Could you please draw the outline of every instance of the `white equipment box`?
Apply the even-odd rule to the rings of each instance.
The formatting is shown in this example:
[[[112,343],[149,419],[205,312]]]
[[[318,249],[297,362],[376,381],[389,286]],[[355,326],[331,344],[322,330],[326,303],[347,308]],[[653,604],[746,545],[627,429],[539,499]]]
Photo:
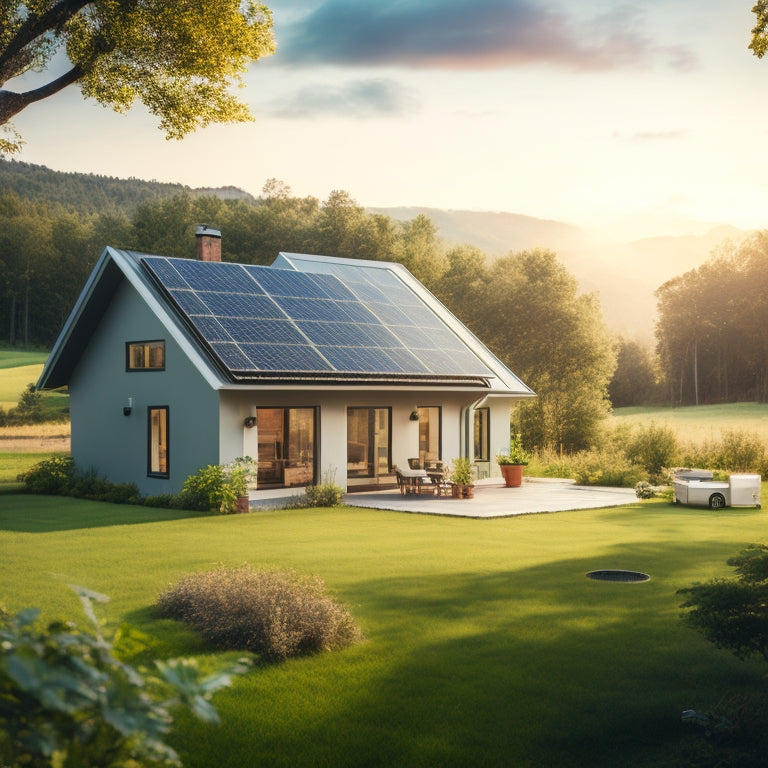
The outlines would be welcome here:
[[[755,474],[732,474],[727,482],[713,481],[711,472],[704,470],[689,470],[677,473],[674,481],[675,503],[697,506],[707,506],[712,509],[718,509],[729,506],[752,506],[760,508],[761,475]]]

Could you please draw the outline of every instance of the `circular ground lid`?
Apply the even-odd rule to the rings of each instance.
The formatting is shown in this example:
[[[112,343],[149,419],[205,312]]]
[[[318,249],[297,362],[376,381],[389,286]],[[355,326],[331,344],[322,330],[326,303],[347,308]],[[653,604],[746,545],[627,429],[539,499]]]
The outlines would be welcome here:
[[[615,582],[639,582],[648,581],[651,577],[647,574],[642,572],[627,570],[617,570],[605,569],[603,570],[597,570],[589,572],[585,575],[590,579]]]

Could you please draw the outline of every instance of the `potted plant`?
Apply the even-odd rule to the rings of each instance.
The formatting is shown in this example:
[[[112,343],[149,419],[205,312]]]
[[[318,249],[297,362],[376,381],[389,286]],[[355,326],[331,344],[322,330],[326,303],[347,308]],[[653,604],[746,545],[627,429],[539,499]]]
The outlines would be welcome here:
[[[469,459],[465,457],[461,457],[452,459],[452,470],[450,476],[450,481],[452,485],[452,496],[455,498],[465,498],[469,499],[474,497],[474,484],[471,464]]]
[[[237,458],[225,467],[226,483],[229,497],[233,500],[233,510],[239,512],[248,512],[250,508],[249,488],[256,488],[258,463],[249,456],[237,457]]]
[[[511,439],[508,453],[497,453],[496,460],[505,479],[505,485],[508,487],[520,487],[522,483],[523,470],[523,466],[527,465],[531,457],[530,453],[523,447],[520,433],[516,433]]]

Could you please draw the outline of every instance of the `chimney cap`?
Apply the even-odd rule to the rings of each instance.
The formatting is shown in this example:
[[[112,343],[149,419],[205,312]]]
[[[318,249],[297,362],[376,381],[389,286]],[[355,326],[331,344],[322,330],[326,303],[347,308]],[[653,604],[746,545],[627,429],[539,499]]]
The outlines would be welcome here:
[[[195,233],[196,237],[208,236],[210,237],[221,238],[222,236],[220,230],[212,228],[205,224],[197,225]]]

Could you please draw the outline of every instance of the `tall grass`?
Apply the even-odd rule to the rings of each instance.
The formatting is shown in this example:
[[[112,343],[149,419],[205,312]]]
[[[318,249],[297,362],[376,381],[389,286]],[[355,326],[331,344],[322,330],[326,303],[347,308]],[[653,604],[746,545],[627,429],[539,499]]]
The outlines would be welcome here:
[[[653,423],[671,428],[682,443],[699,443],[720,439],[723,433],[729,431],[742,431],[757,434],[764,444],[768,445],[768,403],[733,403],[718,405],[692,406],[677,408],[632,407],[615,409],[612,415],[605,420],[605,424],[609,429],[622,424],[641,426]]]
[[[492,766],[638,768],[702,765],[698,737],[679,718],[683,709],[708,709],[726,696],[760,697],[764,692],[765,664],[741,661],[709,644],[680,621],[678,588],[730,573],[725,561],[749,542],[766,540],[765,512],[753,509],[709,511],[651,501],[618,508],[480,521],[346,508],[273,511],[234,516],[190,517],[177,512],[44,497],[0,496],[0,598],[10,609],[38,604],[46,617],[78,615],[79,607],[65,584],[78,583],[113,597],[106,607],[112,628],[125,621],[137,628],[131,659],[195,654],[205,661],[212,652],[197,634],[174,621],[154,619],[152,607],[161,591],[187,574],[248,563],[260,569],[286,569],[321,577],[361,626],[368,640],[344,651],[258,667],[215,699],[224,724],[215,730],[181,716],[172,740],[189,768],[223,765],[232,768],[316,766],[388,768],[392,766]],[[603,583],[584,578],[596,567],[647,571],[652,579],[644,584]]]

